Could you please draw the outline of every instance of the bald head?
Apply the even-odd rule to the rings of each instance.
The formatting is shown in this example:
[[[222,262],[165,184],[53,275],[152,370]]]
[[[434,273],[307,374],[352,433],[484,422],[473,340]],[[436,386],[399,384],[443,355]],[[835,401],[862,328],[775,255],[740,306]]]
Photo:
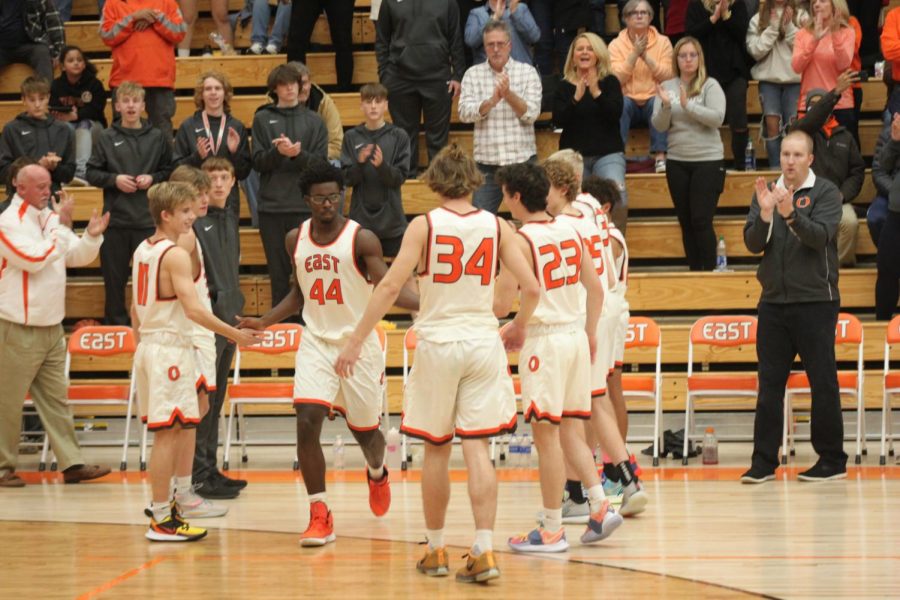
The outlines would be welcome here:
[[[17,194],[27,203],[33,206],[39,210],[43,210],[48,204],[51,192],[51,177],[49,171],[40,165],[26,165],[20,169],[16,177],[15,184]]]
[[[780,154],[780,163],[785,183],[798,189],[806,179],[814,159],[814,146],[812,138],[804,132],[794,131],[783,137]]]

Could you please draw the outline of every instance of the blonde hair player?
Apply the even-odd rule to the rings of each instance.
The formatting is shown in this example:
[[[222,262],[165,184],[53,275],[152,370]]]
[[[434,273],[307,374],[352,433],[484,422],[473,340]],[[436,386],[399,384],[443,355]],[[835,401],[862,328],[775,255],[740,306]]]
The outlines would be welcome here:
[[[487,438],[515,430],[517,419],[513,387],[494,309],[495,272],[499,262],[524,289],[519,313],[504,331],[507,351],[520,350],[525,339],[526,325],[538,303],[539,286],[527,262],[515,244],[512,227],[491,213],[472,207],[471,195],[484,181],[473,160],[454,143],[437,154],[423,177],[428,187],[441,197],[441,206],[413,220],[404,236],[398,256],[375,291],[369,305],[334,366],[341,376],[351,376],[364,339],[392,304],[409,274],[417,270],[422,304],[414,325],[418,340],[414,364],[404,395],[403,432],[426,442],[422,476],[422,493],[428,548],[416,569],[429,576],[449,575],[449,561],[442,537],[450,491],[448,467],[454,435],[460,437],[469,480],[469,494],[477,532],[465,566],[456,573],[457,582],[484,582],[501,576],[493,551],[493,528],[496,515],[497,489],[495,473],[489,457]]]

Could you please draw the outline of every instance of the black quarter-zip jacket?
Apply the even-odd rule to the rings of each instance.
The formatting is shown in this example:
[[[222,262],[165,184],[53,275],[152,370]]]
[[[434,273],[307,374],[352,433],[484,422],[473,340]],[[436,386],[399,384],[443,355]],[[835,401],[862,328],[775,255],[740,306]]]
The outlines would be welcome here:
[[[0,181],[7,182],[9,169],[12,163],[20,157],[29,157],[37,161],[50,152],[54,152],[62,159],[51,173],[53,190],[59,190],[61,186],[71,181],[75,172],[75,156],[74,135],[66,123],[57,120],[50,116],[44,119],[38,119],[22,113],[3,127],[0,143]],[[14,192],[11,187],[7,186],[7,193],[11,197]]]
[[[207,215],[196,220],[193,227],[202,249],[213,313],[227,324],[235,324],[237,316],[242,313],[245,300],[240,288],[239,273],[240,253],[237,218],[229,208],[224,209],[210,206]]]

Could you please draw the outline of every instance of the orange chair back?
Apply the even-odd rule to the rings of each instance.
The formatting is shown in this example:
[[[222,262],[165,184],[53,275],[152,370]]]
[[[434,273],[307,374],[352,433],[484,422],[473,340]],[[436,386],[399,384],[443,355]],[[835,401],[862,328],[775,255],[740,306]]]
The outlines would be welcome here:
[[[136,343],[134,333],[131,327],[125,326],[85,326],[74,332],[69,338],[68,347],[69,353],[74,355],[109,356],[125,353],[135,353]]]

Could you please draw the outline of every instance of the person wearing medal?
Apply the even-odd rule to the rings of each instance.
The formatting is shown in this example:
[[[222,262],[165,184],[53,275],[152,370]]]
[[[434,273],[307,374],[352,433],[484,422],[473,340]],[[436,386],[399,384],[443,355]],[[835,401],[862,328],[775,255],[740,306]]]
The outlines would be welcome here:
[[[248,132],[241,121],[231,115],[230,102],[233,96],[233,88],[225,73],[210,70],[199,75],[193,99],[198,110],[182,122],[176,134],[173,161],[175,166],[186,165],[199,168],[206,159],[212,157],[224,158],[233,164],[236,181],[243,180],[250,174],[251,160],[248,139]],[[235,184],[228,198],[225,208],[234,215],[234,228],[238,227],[239,207],[239,190]]]

